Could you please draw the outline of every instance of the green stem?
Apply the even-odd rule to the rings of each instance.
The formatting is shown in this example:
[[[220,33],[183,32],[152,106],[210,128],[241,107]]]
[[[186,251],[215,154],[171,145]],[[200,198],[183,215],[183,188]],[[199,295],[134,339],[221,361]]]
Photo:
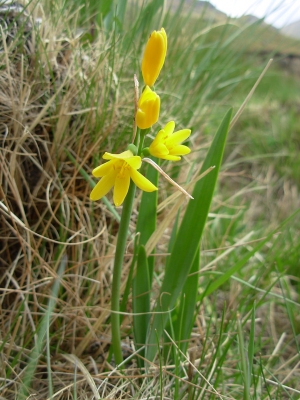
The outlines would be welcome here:
[[[111,309],[112,311],[111,320],[112,342],[115,361],[118,365],[123,362],[123,359],[121,346],[120,323],[120,287],[123,263],[129,225],[136,188],[135,184],[131,180],[129,190],[124,201],[121,219],[119,228],[114,263],[112,287]]]
[[[140,140],[138,148],[138,154],[140,157],[143,149],[143,147],[144,139],[146,135],[150,130],[149,127],[148,129],[140,130]]]
[[[116,365],[122,364],[123,360],[121,345],[120,322],[120,287],[125,249],[126,248],[127,236],[135,193],[136,185],[131,180],[129,190],[124,201],[117,241],[114,263],[112,288],[111,311],[112,309],[111,321],[112,343]],[[148,130],[142,130],[138,129],[134,143],[138,148],[138,155],[141,154],[144,138]]]

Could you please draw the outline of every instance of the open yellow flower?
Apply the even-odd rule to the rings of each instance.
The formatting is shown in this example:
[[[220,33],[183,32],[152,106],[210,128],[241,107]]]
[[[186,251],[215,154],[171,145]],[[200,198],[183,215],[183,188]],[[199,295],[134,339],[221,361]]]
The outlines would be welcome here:
[[[187,146],[180,144],[184,141],[190,136],[192,130],[185,129],[174,132],[175,125],[175,121],[169,121],[162,130],[159,131],[156,137],[149,147],[149,151],[152,156],[159,158],[173,161],[177,161],[181,159],[180,155],[181,156],[188,154],[191,150]]]
[[[158,120],[160,109],[160,98],[155,92],[151,90],[149,86],[146,86],[139,99],[138,104],[138,109],[136,115],[136,122],[137,126],[141,129],[145,129],[149,128],[157,122]]]
[[[161,70],[165,60],[167,48],[167,36],[163,27],[160,31],[153,31],[150,36],[146,45],[142,62],[142,73],[145,84],[149,86],[153,86]]]
[[[109,161],[101,165],[93,170],[92,173],[95,177],[101,177],[101,179],[95,186],[90,195],[90,199],[94,201],[99,200],[108,193],[114,185],[113,199],[116,206],[120,206],[123,202],[128,192],[130,183],[130,179],[142,190],[149,192],[157,190],[157,187],[153,184],[139,172],[137,171],[141,166],[142,161],[140,156],[134,156],[130,150],[125,151],[125,152],[118,154],[105,153],[102,158]]]

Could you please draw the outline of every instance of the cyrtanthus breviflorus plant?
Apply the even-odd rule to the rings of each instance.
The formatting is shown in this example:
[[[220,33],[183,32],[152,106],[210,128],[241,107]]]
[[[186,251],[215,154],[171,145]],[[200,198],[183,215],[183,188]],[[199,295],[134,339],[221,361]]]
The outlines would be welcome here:
[[[95,201],[100,199],[104,196],[114,187],[113,201],[116,206],[121,206],[124,202],[118,237],[115,258],[112,289],[112,310],[111,323],[113,348],[116,362],[121,363],[123,359],[120,344],[120,321],[119,314],[120,284],[121,272],[133,200],[136,186],[147,192],[156,191],[157,187],[153,184],[138,171],[142,164],[143,148],[143,142],[148,130],[158,121],[160,109],[160,96],[149,87],[154,85],[163,66],[167,50],[167,36],[163,27],[161,30],[152,32],[146,46],[142,63],[142,74],[146,85],[136,105],[135,123],[138,128],[133,143],[128,149],[120,154],[105,153],[102,158],[109,161],[92,170],[94,177],[101,178],[90,194],[90,199]],[[155,157],[173,160],[180,160],[180,155],[188,154],[190,150],[185,146],[179,144],[190,136],[191,131],[187,129],[173,134],[175,124],[172,120],[160,131],[148,151]]]
[[[190,153],[190,148],[182,144],[191,134],[190,129],[184,129],[174,132],[176,122],[170,121],[159,131],[149,147],[144,147],[144,139],[159,118],[160,108],[160,98],[153,88],[163,66],[167,50],[167,36],[163,27],[161,30],[152,32],[146,45],[142,63],[142,73],[145,85],[143,92],[139,98],[138,89],[138,80],[134,77],[135,87],[135,119],[133,139],[125,151],[119,154],[104,153],[103,157],[107,162],[95,168],[92,172],[95,177],[101,178],[90,194],[90,199],[94,201],[99,200],[114,187],[113,200],[116,207],[123,205],[116,247],[113,272],[111,307],[111,327],[113,351],[117,365],[123,362],[121,346],[120,323],[120,286],[122,269],[130,219],[135,195],[136,186],[144,191],[139,209],[137,228],[138,235],[135,242],[134,259],[136,263],[136,274],[133,281],[133,309],[138,315],[134,317],[134,338],[136,347],[151,360],[155,357],[156,350],[154,346],[157,339],[152,334],[149,315],[150,311],[150,293],[152,285],[153,265],[151,269],[145,245],[155,229],[156,221],[157,196],[151,197],[151,192],[157,192],[157,183],[153,183],[138,171],[143,161],[153,166],[156,175],[160,173],[189,198],[194,199],[186,191],[164,173],[154,160],[146,157],[150,155],[156,158],[172,161],[179,161],[183,155]],[[164,293],[173,292],[167,301],[159,306],[159,314],[161,318],[161,326],[157,329],[158,320],[154,319],[152,323],[159,338],[162,336],[169,312],[174,306],[187,279],[188,273],[192,266],[199,246],[192,243],[188,247],[192,255],[181,269],[176,265],[173,271],[169,271],[167,266],[162,288],[165,287]],[[230,117],[229,112],[221,130],[222,139],[217,141],[221,149],[211,149],[215,152],[204,165],[206,170],[215,165],[216,173],[209,182],[208,196],[204,209],[206,213],[196,230],[191,226],[193,234],[199,231],[198,242],[206,219],[222,155]],[[150,209],[154,211],[151,216],[153,224],[149,220],[148,214]],[[146,341],[150,346],[150,352],[145,351]],[[188,237],[190,234],[184,232],[180,234]],[[190,308],[194,310],[194,303],[190,303]],[[198,180],[194,190],[200,185]],[[199,207],[199,198],[195,205]],[[176,247],[172,253],[176,254]],[[154,180],[157,181],[157,175]]]

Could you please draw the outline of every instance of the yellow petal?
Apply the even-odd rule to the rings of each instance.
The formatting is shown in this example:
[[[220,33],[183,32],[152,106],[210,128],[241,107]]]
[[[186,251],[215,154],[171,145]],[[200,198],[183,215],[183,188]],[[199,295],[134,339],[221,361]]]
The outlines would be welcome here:
[[[141,129],[147,129],[147,123],[146,116],[145,112],[144,112],[140,109],[137,110],[135,121],[136,119],[136,125]]]
[[[161,156],[165,156],[165,155],[169,154],[169,151],[166,146],[162,143],[157,143],[155,146],[154,142],[150,145],[149,150],[149,151],[152,156],[160,158]]]
[[[142,108],[143,103],[147,101],[152,98],[153,93],[154,93],[148,85],[147,84],[143,91],[138,101],[138,107]]]
[[[170,136],[173,132],[175,127],[175,123],[174,121],[170,121],[165,125],[164,130],[165,131],[167,136]]]
[[[172,134],[171,136],[166,139],[165,143],[167,147],[178,144],[184,141],[190,136],[191,132],[191,130],[187,129],[182,129],[184,130],[180,130]]]
[[[105,175],[109,174],[110,171],[114,168],[113,166],[115,163],[116,162],[112,160],[110,161],[105,163],[95,168],[92,172],[92,174],[96,177],[102,177]]]
[[[154,185],[146,178],[139,172],[131,168],[130,173],[131,178],[136,185],[138,187],[142,190],[148,192],[152,192],[159,189]]]
[[[107,160],[120,159],[124,160],[125,159],[133,157],[133,153],[129,150],[127,150],[119,154],[116,154],[105,152],[102,158]]]
[[[161,32],[160,30],[162,37],[163,35],[163,37],[165,44],[166,52],[167,50],[167,35],[164,29],[165,28],[161,28]]]
[[[158,121],[160,109],[160,97],[157,95],[156,94],[155,101],[154,99],[151,103],[151,126],[155,124]]]
[[[132,157],[126,160],[126,163],[131,166],[131,167],[135,169],[139,169],[141,167],[142,161],[140,156],[132,156]]]
[[[126,169],[126,171],[122,173],[117,174],[115,181],[114,193],[113,198],[114,202],[117,207],[121,205],[123,202],[128,192],[129,187],[130,183],[130,176],[129,169]]]
[[[177,156],[169,154],[168,155],[161,157],[160,158],[171,161],[177,161],[181,160],[181,157],[179,156]]]
[[[142,94],[138,102],[138,109],[136,115],[136,122],[137,126],[141,129],[146,129],[150,127],[157,122],[159,116],[160,106],[160,97],[153,91],[147,85]]]
[[[191,151],[187,146],[183,145],[177,145],[170,149],[169,154],[172,155],[185,155],[190,153]]]
[[[163,142],[167,137],[168,136],[164,129],[161,129],[157,134],[153,142],[153,144],[155,144]]]
[[[107,194],[114,184],[115,183],[116,173],[113,169],[109,174],[104,176],[95,186],[90,194],[90,198],[93,202],[100,199]]]

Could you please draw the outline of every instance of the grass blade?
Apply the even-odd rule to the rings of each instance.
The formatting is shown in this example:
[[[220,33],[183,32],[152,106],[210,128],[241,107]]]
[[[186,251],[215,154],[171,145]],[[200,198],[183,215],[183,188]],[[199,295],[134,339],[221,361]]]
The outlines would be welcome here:
[[[189,341],[191,334],[192,329],[194,325],[195,317],[195,312],[197,300],[198,286],[198,277],[200,261],[200,250],[198,249],[190,272],[192,275],[187,278],[181,295],[180,306],[177,314],[178,317],[174,324],[175,339],[179,341],[178,345],[181,350],[185,353],[188,347]],[[180,331],[180,336],[178,335]]]
[[[238,342],[240,355],[241,363],[241,372],[243,376],[244,384],[244,395],[243,399],[246,400],[250,400],[250,388],[249,369],[249,365],[248,363],[249,361],[245,353],[244,338],[240,319],[238,318],[237,322],[238,338]]]
[[[58,293],[60,286],[60,281],[65,270],[67,263],[67,258],[68,257],[64,256],[60,264],[57,276],[57,278],[54,282],[50,299],[48,305],[47,312],[44,316],[42,320],[37,333],[38,335],[38,340],[37,345],[32,350],[30,356],[30,360],[27,367],[23,381],[22,388],[17,398],[20,400],[27,398],[29,389],[32,381],[34,377],[38,361],[40,357],[43,353],[43,348],[45,344],[45,337],[48,338],[47,332],[49,331],[51,315],[56,304]],[[47,347],[47,354],[49,353],[48,346],[49,348],[49,343],[46,343]],[[49,388],[49,392],[51,393],[52,389]]]
[[[203,294],[201,299],[204,297],[209,295],[217,289],[229,279],[234,274],[239,271],[254,254],[258,251],[276,234],[291,220],[299,213],[300,209],[298,209],[290,216],[286,219],[275,229],[263,240],[256,246],[247,254],[243,257],[235,264],[224,273],[224,274],[214,281],[211,284]]]

